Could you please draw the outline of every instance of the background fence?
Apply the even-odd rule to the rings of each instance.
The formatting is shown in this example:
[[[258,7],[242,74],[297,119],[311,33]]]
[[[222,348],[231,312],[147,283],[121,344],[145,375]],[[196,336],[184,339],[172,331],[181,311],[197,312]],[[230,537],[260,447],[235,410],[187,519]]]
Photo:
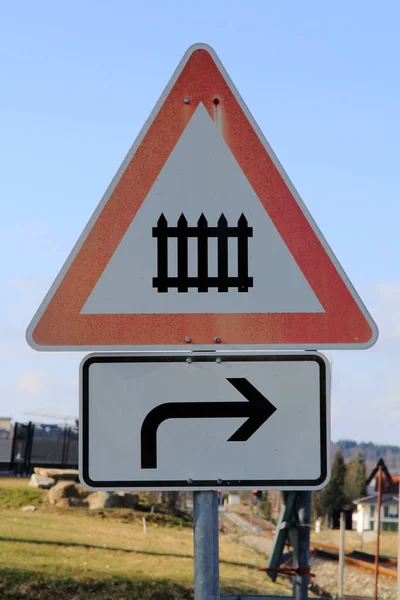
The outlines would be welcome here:
[[[28,474],[32,471],[34,466],[42,466],[68,468],[78,468],[78,433],[75,427],[67,426],[63,427],[58,425],[36,424],[31,422],[27,424],[15,423],[12,439],[0,440],[0,470],[9,471],[19,474]]]

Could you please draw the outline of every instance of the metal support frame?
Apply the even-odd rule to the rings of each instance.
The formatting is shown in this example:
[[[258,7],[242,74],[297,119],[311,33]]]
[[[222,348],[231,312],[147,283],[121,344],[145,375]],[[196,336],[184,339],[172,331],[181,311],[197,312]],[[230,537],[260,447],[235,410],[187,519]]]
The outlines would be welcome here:
[[[293,547],[293,567],[299,570],[293,580],[293,597],[297,600],[306,600],[308,596],[309,572],[309,558],[311,507],[311,492],[307,491],[283,492],[284,504],[277,527],[273,548],[267,568],[267,573],[273,582],[276,580],[278,573],[276,570],[268,571],[269,568],[274,569],[278,569],[282,561],[283,551],[288,537]]]
[[[218,523],[218,493],[214,491],[199,491],[193,493],[194,517],[194,596],[195,600],[219,600],[223,598],[234,600],[271,600],[280,597],[274,596],[250,596],[246,595],[228,596],[220,596],[219,570]],[[293,546],[293,566],[300,570],[293,579],[293,596],[295,600],[306,600],[308,596],[309,572],[309,552],[311,508],[311,492],[307,491],[283,492],[285,503],[282,511],[277,529],[274,545],[269,564],[273,568],[279,567],[281,562],[284,548],[288,535]],[[278,572],[267,572],[270,578],[275,582]]]
[[[219,567],[218,524],[218,493],[215,491],[198,491],[193,493],[194,515],[194,596],[195,600],[220,600]]]
[[[279,567],[282,561],[283,551],[291,530],[297,527],[298,523],[298,516],[296,512],[296,506],[297,492],[282,492],[283,501],[283,505],[277,526],[273,547],[267,566],[267,568],[275,569]],[[273,582],[275,582],[278,574],[276,571],[267,571],[267,574]]]

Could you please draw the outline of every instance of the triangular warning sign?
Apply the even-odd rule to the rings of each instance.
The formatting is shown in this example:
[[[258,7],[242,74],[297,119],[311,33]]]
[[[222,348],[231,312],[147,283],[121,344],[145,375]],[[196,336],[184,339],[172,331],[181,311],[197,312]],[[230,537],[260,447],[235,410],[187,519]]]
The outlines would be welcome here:
[[[29,344],[39,350],[121,349],[128,350],[163,346],[186,347],[219,343],[239,348],[367,348],[375,342],[378,334],[376,326],[308,212],[212,49],[203,45],[195,45],[188,50],[30,325],[26,334]]]

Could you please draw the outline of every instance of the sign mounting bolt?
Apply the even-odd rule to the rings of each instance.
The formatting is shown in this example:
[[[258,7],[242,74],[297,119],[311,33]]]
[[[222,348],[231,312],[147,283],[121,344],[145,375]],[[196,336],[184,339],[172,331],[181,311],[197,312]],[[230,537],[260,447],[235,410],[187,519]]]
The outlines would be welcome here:
[[[217,359],[216,357],[216,363],[220,364],[222,361],[221,362],[221,358],[218,357]]]
[[[188,479],[187,482],[188,484],[192,484],[193,482],[193,480],[192,479]]]
[[[214,340],[215,343],[219,343],[221,342],[221,338],[217,337],[215,337]]]
[[[191,338],[190,337],[186,337],[185,340],[186,343],[191,343]]]
[[[192,359],[188,357],[186,360],[186,361],[188,364],[192,363]]]
[[[185,104],[189,104],[190,103],[190,99],[188,98],[184,98],[184,102]]]

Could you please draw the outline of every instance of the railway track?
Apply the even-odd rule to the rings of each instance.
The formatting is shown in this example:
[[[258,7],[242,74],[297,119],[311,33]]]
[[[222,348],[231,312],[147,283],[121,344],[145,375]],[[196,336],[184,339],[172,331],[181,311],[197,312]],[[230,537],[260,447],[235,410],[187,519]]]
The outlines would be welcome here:
[[[375,571],[375,556],[369,553],[349,548],[345,548],[345,562],[350,565],[372,571]],[[310,551],[323,557],[338,561],[339,555],[339,549],[337,546],[313,539],[310,539]],[[397,559],[395,558],[381,555],[379,562],[379,574],[395,579],[397,577]],[[265,520],[260,517],[241,514],[239,517],[241,521],[248,521],[246,529],[255,529],[256,524],[262,526],[262,535],[272,540],[274,536],[273,530],[265,527]],[[239,525],[239,519],[237,519],[237,525]],[[236,513],[231,513],[232,517]],[[236,521],[234,516],[232,520]]]
[[[344,559],[346,563],[361,568],[375,571],[375,559],[374,555],[364,552],[347,548],[345,548],[345,555]],[[339,554],[339,548],[336,546],[314,540],[311,540],[310,547],[311,552],[338,560]],[[379,573],[388,577],[397,578],[397,560],[391,557],[380,556],[379,563]]]

